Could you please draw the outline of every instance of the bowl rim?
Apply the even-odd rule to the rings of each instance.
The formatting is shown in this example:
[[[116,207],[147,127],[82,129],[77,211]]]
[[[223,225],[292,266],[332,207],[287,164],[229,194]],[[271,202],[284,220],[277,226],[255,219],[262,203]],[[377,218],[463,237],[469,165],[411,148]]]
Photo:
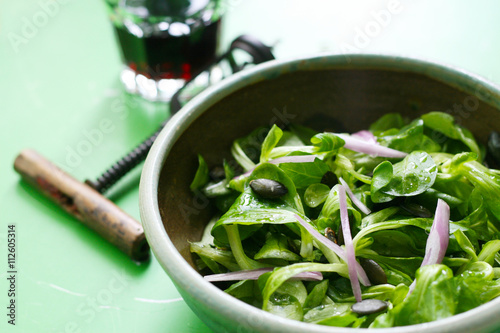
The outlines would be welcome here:
[[[500,91],[494,84],[479,76],[455,67],[432,61],[403,56],[380,54],[327,54],[284,60],[273,60],[239,72],[208,88],[195,97],[170,119],[155,141],[147,157],[141,176],[139,194],[141,220],[150,246],[156,258],[178,289],[185,290],[200,303],[216,312],[230,314],[234,319],[244,323],[244,327],[250,327],[268,332],[288,331],[324,333],[328,332],[353,333],[352,328],[344,328],[324,326],[296,321],[279,317],[247,304],[227,294],[206,280],[185,261],[169,238],[164,228],[159,209],[157,188],[162,167],[172,147],[183,132],[204,112],[213,105],[232,93],[252,84],[296,71],[332,69],[374,69],[410,72],[427,76],[463,91],[500,110]],[[483,305],[458,315],[432,322],[409,326],[381,329],[377,332],[399,332],[406,333],[423,331],[436,332],[449,332],[456,331],[458,327],[472,330],[489,329],[490,325],[499,315],[500,297]]]

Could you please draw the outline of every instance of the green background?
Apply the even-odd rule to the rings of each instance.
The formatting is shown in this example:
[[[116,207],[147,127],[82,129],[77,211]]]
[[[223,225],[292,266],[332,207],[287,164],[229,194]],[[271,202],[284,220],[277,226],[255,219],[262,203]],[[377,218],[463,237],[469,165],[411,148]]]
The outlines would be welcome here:
[[[119,54],[102,0],[30,0],[16,1],[0,0],[0,157],[0,215],[0,332],[208,332],[207,328],[189,309],[155,259],[146,264],[137,265],[22,182],[12,168],[13,159],[22,148],[34,148],[78,179],[95,178],[107,167],[150,134],[168,114],[165,104],[146,102],[123,93],[118,77],[121,67]],[[427,58],[453,65],[500,83],[500,23],[498,16],[500,5],[498,1],[382,1],[352,1],[228,0],[222,38],[223,47],[239,34],[249,33],[274,46],[275,55],[281,59],[324,52],[340,53],[347,50],[360,52],[391,53]],[[17,225],[17,326],[7,325],[7,224]],[[120,206],[138,220],[138,168],[109,195]],[[91,148],[79,160],[71,154],[92,137]],[[398,13],[382,16],[382,11],[395,4]],[[101,128],[102,121],[112,123],[105,134]],[[34,30],[26,27],[35,23]]]

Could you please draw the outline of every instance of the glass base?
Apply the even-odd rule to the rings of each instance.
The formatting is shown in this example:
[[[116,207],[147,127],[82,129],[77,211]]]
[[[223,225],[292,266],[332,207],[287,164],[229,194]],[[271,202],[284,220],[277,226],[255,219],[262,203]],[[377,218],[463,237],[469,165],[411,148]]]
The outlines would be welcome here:
[[[181,79],[164,79],[156,80],[148,78],[142,74],[138,74],[126,66],[122,71],[120,78],[127,92],[138,95],[148,100],[153,101],[169,102],[174,94],[185,84],[185,80]]]
[[[141,74],[138,74],[126,66],[122,71],[120,78],[127,92],[133,94],[138,95],[147,100],[152,101],[169,102],[175,93],[184,86],[186,80],[180,79],[162,79],[158,80],[150,79]],[[224,77],[224,70],[218,65],[214,65],[208,70],[200,74],[192,81],[188,84],[179,97],[179,101],[183,104],[207,87],[221,81]]]

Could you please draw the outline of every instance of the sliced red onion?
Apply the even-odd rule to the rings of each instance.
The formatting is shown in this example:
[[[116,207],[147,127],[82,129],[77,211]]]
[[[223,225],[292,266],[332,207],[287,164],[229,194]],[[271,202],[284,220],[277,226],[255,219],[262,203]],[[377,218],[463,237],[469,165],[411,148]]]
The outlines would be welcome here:
[[[276,165],[282,163],[303,163],[314,162],[314,160],[318,157],[315,155],[297,155],[295,156],[285,156],[274,159],[267,161],[267,163],[275,164]],[[236,178],[243,176],[247,176],[251,174],[255,168],[253,168],[239,176],[235,177]]]
[[[436,207],[435,215],[428,239],[426,245],[426,251],[421,266],[436,264],[440,264],[444,258],[449,242],[449,223],[450,209],[447,203],[443,199],[438,199],[437,209]],[[416,284],[416,280],[411,284],[406,298],[413,292]]]
[[[346,252],[341,247],[330,240],[326,237],[322,235],[310,225],[299,216],[296,214],[294,214],[295,217],[304,228],[318,241],[338,255],[343,261],[347,262]],[[370,286],[371,284],[365,272],[359,263],[356,260],[354,266],[359,275],[359,279],[362,284],[366,286]]]
[[[251,270],[245,270],[226,273],[220,274],[216,274],[208,275],[204,276],[204,279],[210,282],[228,281],[249,280],[256,280],[263,274],[272,271],[275,267],[267,267]],[[295,275],[292,279],[296,280],[311,281],[320,281],[324,278],[320,272],[303,272]]]
[[[344,134],[339,134],[335,133],[338,137],[342,138],[345,142],[344,148],[346,148],[354,151],[368,154],[373,156],[377,156],[395,158],[401,158],[406,157],[407,153],[379,145],[374,143],[368,142],[364,140]]]
[[[378,144],[377,138],[373,135],[373,133],[367,130],[362,130],[351,134],[352,137],[355,137],[371,143]]]
[[[299,216],[296,214],[294,214],[295,217],[304,228],[317,240],[330,249],[339,256],[342,260],[346,261],[345,251],[338,245],[331,241],[326,237],[322,235],[310,225]]]
[[[362,300],[361,290],[358,278],[358,273],[356,269],[356,262],[355,254],[350,227],[348,215],[347,206],[346,191],[344,186],[340,185],[338,188],[341,224],[345,246],[345,250],[348,268],[349,276],[354,296],[357,302],[361,302]]]
[[[450,209],[447,203],[443,199],[438,199],[438,202],[433,223],[430,232],[426,245],[425,255],[421,266],[427,265],[440,264],[445,256],[449,241],[449,225]]]
[[[363,213],[367,215],[371,213],[371,210],[358,199],[354,194],[346,182],[340,177],[339,180],[342,185],[343,185],[349,196],[353,204],[357,206]]]
[[[311,272],[303,272],[295,275],[290,279],[294,280],[311,281],[321,281],[323,278],[323,276],[321,272],[313,271],[309,271]]]

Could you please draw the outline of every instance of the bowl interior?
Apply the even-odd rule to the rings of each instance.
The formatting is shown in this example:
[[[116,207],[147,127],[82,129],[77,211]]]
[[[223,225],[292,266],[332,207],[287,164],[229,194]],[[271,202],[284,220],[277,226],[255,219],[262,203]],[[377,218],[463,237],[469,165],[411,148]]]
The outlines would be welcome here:
[[[401,69],[379,69],[375,68],[347,69],[341,67],[318,70],[299,70],[266,79],[244,87],[217,101],[190,124],[176,141],[167,157],[159,177],[158,196],[161,217],[168,236],[185,260],[195,268],[188,241],[198,241],[213,212],[206,198],[194,196],[189,187],[198,166],[197,154],[201,154],[210,166],[220,165],[224,158],[229,159],[232,141],[249,133],[259,126],[282,125],[293,123],[305,125],[321,131],[325,130],[351,132],[367,128],[369,124],[385,113],[398,112],[411,119],[430,111],[444,111],[451,114],[473,132],[480,142],[485,143],[491,130],[500,130],[500,113],[498,109],[482,101],[474,87],[467,89],[425,74]]]

